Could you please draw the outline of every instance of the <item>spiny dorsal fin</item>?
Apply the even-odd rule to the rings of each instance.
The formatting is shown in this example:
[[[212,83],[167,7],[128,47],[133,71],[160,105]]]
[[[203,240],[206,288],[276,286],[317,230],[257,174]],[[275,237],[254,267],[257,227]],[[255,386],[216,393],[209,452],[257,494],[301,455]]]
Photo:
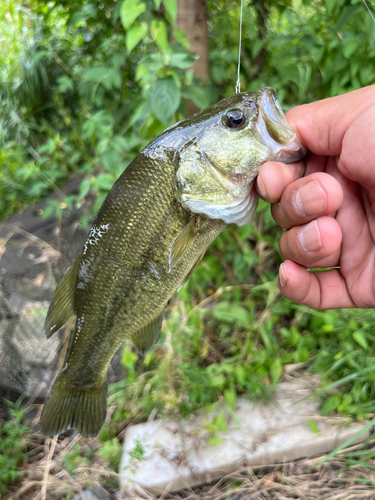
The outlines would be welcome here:
[[[140,328],[134,332],[131,336],[131,340],[136,348],[140,353],[145,354],[150,347],[155,343],[159,335],[164,317],[164,310],[153,318]]]
[[[81,255],[79,254],[77,258],[65,273],[58,286],[53,297],[51,304],[50,304],[44,326],[47,338],[51,337],[58,330],[75,314],[74,309],[74,299],[77,280],[77,276]]]
[[[197,232],[195,226],[195,216],[185,226],[176,237],[171,247],[169,257],[169,271],[170,273],[191,246],[193,243],[198,233]]]

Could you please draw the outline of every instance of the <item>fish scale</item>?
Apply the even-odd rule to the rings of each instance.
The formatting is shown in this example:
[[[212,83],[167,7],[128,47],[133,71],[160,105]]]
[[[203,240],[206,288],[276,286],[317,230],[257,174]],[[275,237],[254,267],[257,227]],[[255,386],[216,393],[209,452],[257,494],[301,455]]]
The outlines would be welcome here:
[[[59,284],[47,314],[45,329],[49,337],[75,315],[77,324],[71,335],[63,368],[57,377],[44,406],[41,419],[41,432],[51,436],[72,427],[85,436],[96,435],[104,422],[106,411],[106,373],[110,360],[125,339],[129,338],[140,352],[146,352],[158,337],[167,303],[173,293],[183,285],[198,264],[210,244],[229,222],[243,223],[251,218],[251,212],[256,208],[256,195],[252,184],[261,164],[282,154],[283,161],[299,159],[304,152],[282,114],[273,90],[267,88],[255,93],[244,93],[229,97],[206,110],[168,129],[139,154],[115,183],[96,216],[82,250]]]

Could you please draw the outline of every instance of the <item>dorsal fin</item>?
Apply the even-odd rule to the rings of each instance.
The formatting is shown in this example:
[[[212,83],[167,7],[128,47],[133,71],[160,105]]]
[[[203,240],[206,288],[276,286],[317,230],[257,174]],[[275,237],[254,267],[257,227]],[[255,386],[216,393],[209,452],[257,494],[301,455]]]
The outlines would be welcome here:
[[[81,254],[79,254],[73,263],[68,269],[59,283],[49,307],[44,326],[47,338],[51,337],[56,332],[75,314],[74,309],[74,301],[77,279],[78,270],[81,258]]]
[[[173,269],[185,254],[194,242],[197,235],[198,234],[195,227],[195,217],[193,217],[184,227],[176,237],[171,247],[169,255],[169,273]]]
[[[135,347],[141,354],[145,354],[156,341],[159,335],[164,317],[165,310],[163,308],[162,312],[157,315],[150,320],[144,325],[133,333],[131,336],[131,340]]]

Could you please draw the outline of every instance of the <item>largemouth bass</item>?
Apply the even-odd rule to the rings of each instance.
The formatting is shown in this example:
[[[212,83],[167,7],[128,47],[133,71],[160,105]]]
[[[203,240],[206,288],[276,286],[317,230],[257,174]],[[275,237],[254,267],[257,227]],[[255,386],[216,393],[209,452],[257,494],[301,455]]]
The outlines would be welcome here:
[[[283,115],[273,88],[265,88],[258,92],[237,94],[227,98],[207,109],[172,126],[149,144],[131,163],[113,186],[96,216],[83,248],[58,285],[47,315],[45,329],[49,338],[75,314],[77,323],[71,335],[63,369],[58,375],[46,400],[41,419],[41,428],[44,435],[54,435],[72,427],[85,436],[96,436],[106,417],[106,372],[111,359],[125,338],[129,338],[140,352],[145,353],[156,340],[160,331],[166,305],[172,294],[183,285],[200,261],[210,244],[229,223],[244,224],[250,221],[258,203],[253,182],[261,165],[267,160],[296,161],[306,153]]]

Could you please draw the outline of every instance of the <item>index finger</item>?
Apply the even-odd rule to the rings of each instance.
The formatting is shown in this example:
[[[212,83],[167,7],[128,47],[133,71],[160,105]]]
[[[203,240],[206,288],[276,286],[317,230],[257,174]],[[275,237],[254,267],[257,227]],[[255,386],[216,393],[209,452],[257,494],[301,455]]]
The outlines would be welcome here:
[[[346,132],[352,123],[369,107],[375,104],[375,84],[346,94],[303,105],[297,106],[286,113],[287,120],[296,132],[303,145],[310,151],[318,155],[322,155],[335,156],[340,154],[342,147],[342,143]]]
[[[305,171],[305,165],[303,161],[287,164],[279,162],[271,162],[271,161],[263,164],[259,170],[256,182],[257,184],[257,191],[261,198],[270,203],[277,203],[280,199],[285,188],[294,181],[302,177]]]

